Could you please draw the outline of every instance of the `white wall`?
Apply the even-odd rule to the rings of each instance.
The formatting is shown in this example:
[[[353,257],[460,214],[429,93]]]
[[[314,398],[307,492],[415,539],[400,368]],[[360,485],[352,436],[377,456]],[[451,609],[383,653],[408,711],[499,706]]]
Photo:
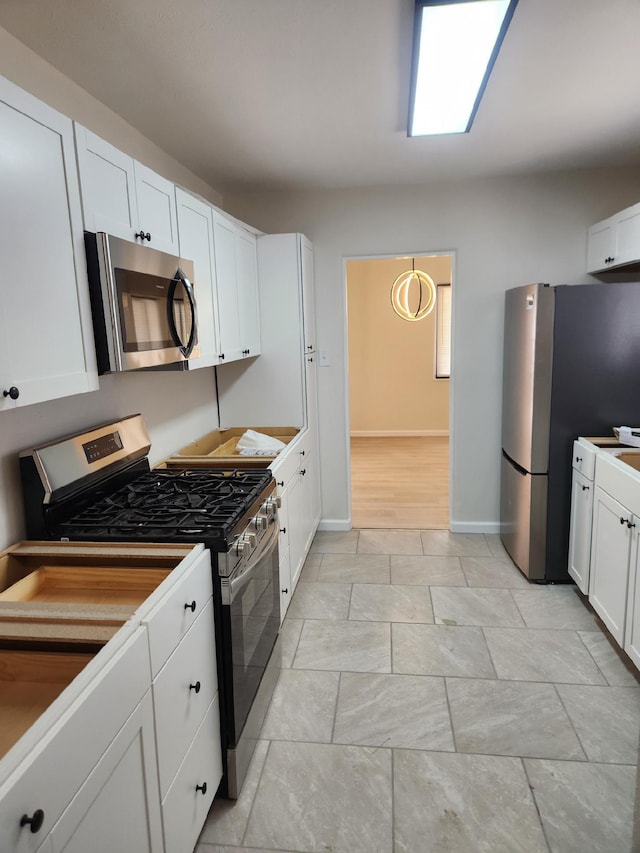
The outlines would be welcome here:
[[[455,529],[495,530],[499,516],[499,481],[503,298],[504,290],[527,282],[576,283],[590,279],[584,274],[587,226],[640,199],[640,170],[597,170],[435,184],[426,186],[225,196],[225,206],[234,214],[267,231],[302,231],[313,241],[315,254],[317,333],[319,349],[327,351],[332,365],[318,369],[323,521],[344,523],[348,519],[345,363],[345,258],[378,255],[416,255],[439,251],[455,252],[453,311],[452,525]]]

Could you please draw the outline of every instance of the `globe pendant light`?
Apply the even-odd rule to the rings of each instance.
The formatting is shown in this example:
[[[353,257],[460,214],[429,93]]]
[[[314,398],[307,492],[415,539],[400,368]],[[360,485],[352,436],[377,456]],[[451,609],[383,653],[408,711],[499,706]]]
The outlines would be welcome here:
[[[400,274],[395,280],[391,289],[391,302],[394,312],[400,317],[408,321],[417,321],[423,319],[433,310],[436,300],[436,287],[431,277],[423,271],[415,269],[415,259],[412,259],[412,269]]]

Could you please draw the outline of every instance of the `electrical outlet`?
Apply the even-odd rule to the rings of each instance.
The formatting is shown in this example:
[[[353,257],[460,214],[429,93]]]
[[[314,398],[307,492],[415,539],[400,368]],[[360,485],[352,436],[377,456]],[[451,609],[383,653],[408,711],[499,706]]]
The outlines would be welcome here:
[[[319,366],[330,366],[330,360],[327,351],[319,351]]]

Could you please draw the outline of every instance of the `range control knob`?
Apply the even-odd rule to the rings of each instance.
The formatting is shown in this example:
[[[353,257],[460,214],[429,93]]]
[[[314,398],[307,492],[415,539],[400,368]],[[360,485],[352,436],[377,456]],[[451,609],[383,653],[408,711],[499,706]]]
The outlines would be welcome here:
[[[235,552],[238,556],[245,557],[249,556],[255,549],[256,545],[256,537],[253,535],[245,533],[238,537],[235,543],[234,548]]]
[[[262,515],[256,515],[251,519],[250,524],[256,531],[263,531],[267,529],[268,525],[268,520],[266,516]]]
[[[277,510],[281,505],[282,501],[280,496],[275,496],[267,498],[262,504],[261,511],[269,517],[275,516]]]

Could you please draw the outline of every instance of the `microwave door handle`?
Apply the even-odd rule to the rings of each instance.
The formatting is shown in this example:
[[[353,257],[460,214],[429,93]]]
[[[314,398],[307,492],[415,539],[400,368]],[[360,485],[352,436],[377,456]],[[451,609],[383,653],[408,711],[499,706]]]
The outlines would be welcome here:
[[[189,357],[197,341],[197,312],[193,285],[179,267],[171,282],[168,293],[167,302],[167,318],[170,332],[173,340],[176,346],[185,358]],[[182,341],[178,333],[175,322],[174,309],[175,293],[178,283],[182,284],[187,296],[190,306],[192,322],[189,336],[186,346]]]

